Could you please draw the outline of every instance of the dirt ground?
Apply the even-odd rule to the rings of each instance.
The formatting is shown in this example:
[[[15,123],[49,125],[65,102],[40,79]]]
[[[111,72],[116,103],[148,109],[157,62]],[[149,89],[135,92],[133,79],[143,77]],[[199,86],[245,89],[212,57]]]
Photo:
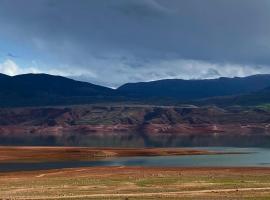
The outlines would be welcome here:
[[[74,199],[85,200],[85,199],[136,200],[172,199],[203,200],[216,199],[220,200],[235,199],[257,199],[261,200],[266,199],[270,199],[270,168],[169,168],[135,167],[116,166],[114,167],[97,167],[77,168],[46,170],[11,172],[0,172],[0,200],[18,200],[59,199],[63,200]],[[170,148],[165,149],[161,148],[145,148],[141,149],[113,148],[89,148],[67,147],[0,147],[0,163],[33,162],[64,161],[75,160],[90,160],[101,159],[105,157],[135,156],[182,155],[216,154],[221,152],[212,152],[192,149]]]
[[[16,147],[12,147],[0,146],[0,163],[23,162],[36,162],[59,161],[94,160],[101,159],[107,157],[112,157],[135,156],[159,156],[182,155],[195,155],[218,154],[223,152],[214,152],[205,150],[201,150],[182,148],[99,148],[77,147],[24,147],[20,146]]]
[[[256,199],[263,200],[270,199],[270,168],[155,168],[133,167],[121,167],[97,167],[64,169],[25,172],[0,173],[0,199],[59,199],[63,200],[68,199],[105,199],[120,200],[169,199],[193,199],[205,200],[214,199],[222,200],[233,199]]]

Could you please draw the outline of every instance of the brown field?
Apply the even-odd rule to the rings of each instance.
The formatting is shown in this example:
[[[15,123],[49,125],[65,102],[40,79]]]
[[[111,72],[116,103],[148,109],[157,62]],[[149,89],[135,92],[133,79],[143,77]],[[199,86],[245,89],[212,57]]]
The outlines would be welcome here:
[[[40,199],[45,200],[59,199],[63,200],[76,199],[83,200],[88,199],[133,200],[152,200],[156,199],[165,200],[174,199],[185,200],[191,200],[195,199],[202,200],[230,200],[234,199],[263,200],[270,199],[270,168],[173,168],[143,167],[133,167],[118,166],[114,167],[88,167],[32,171],[10,172],[0,172],[0,199],[3,200],[36,200]],[[132,156],[145,155],[149,156],[166,155],[214,154],[218,152],[212,152],[189,149],[135,149],[113,148],[86,148],[64,147],[0,147],[0,163],[23,162],[35,162],[100,159],[109,156]]]
[[[85,168],[50,170],[26,172],[0,173],[0,199],[59,199],[63,200],[74,199],[78,199],[82,200],[87,199],[137,200],[172,199],[190,199],[207,200],[216,199],[221,200],[226,199],[248,199],[252,200],[257,199],[270,199],[270,168],[151,168],[129,167],[90,167]]]
[[[223,152],[216,152],[204,150],[200,150],[181,148],[99,148],[77,147],[6,147],[2,146],[0,149],[0,163],[23,162],[35,162],[58,161],[69,161],[95,160],[110,157],[136,156],[160,156],[183,155],[195,155],[218,154]]]

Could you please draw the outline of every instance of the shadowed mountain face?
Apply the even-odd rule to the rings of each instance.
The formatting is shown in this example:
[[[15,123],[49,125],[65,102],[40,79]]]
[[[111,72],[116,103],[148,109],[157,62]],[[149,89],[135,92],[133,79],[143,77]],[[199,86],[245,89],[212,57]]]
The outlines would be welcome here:
[[[242,78],[223,78],[208,80],[164,80],[141,83],[129,83],[122,86],[116,90],[96,85],[90,83],[77,81],[67,78],[59,76],[55,76],[44,74],[28,74],[15,76],[11,77],[6,75],[0,74],[0,107],[27,106],[65,105],[80,104],[120,102],[124,102],[146,104],[172,105],[174,104],[189,103],[201,105],[209,104],[224,105],[252,105],[270,102],[270,75],[259,75]]]
[[[118,90],[126,93],[130,96],[140,98],[153,98],[155,97],[168,98],[180,100],[191,100],[212,97],[219,96],[236,95],[258,91],[270,86],[270,75],[257,75],[241,78],[224,78],[205,80],[179,80],[181,79],[164,80],[148,82],[134,83],[129,83],[122,86],[118,88]]]
[[[116,95],[116,91],[108,88],[84,82],[77,81],[59,76],[55,76],[44,74],[30,74],[20,75],[12,77],[1,74],[0,77],[0,106],[32,106],[43,105],[66,104],[71,104],[91,102],[95,102],[107,98],[113,99]]]
[[[211,80],[192,80],[188,81],[180,80],[165,80],[146,83],[128,84],[116,90],[62,77],[43,74],[26,74],[12,77],[0,74],[0,106],[4,107],[11,106],[33,106],[25,108],[0,108],[0,144],[61,145],[110,146],[132,145],[137,146],[195,146],[206,145],[265,146],[270,147],[270,110],[267,105],[252,107],[230,107],[230,105],[253,105],[270,102],[270,75],[261,75],[242,78],[223,78]],[[222,108],[213,106],[198,107],[190,105],[182,106],[164,106],[164,102],[171,102],[177,104],[184,102],[207,105],[211,104],[226,105]],[[142,104],[146,102],[150,104],[163,104],[163,106],[137,105],[127,105],[134,102]],[[106,105],[87,105],[65,106],[63,105],[102,103]],[[117,102],[117,105],[109,105],[110,102]],[[132,91],[129,86],[137,86]],[[210,97],[212,98],[198,99],[203,97]],[[231,94],[235,96],[221,96]],[[49,105],[62,105],[57,107]]]
[[[225,106],[231,106],[235,105],[248,106],[262,105],[266,106],[270,105],[270,87],[267,87],[267,88],[254,92],[248,94],[229,96],[215,97],[203,99],[197,100],[199,101],[194,101],[193,104],[200,105],[207,105],[212,104],[210,105]]]

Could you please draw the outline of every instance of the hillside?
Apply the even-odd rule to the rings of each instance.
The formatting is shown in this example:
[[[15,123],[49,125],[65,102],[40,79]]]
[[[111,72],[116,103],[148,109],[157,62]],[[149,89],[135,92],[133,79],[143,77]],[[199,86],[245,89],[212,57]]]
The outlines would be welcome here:
[[[154,81],[150,82],[130,83],[125,84],[117,89],[119,91],[124,92],[131,97],[136,97],[140,99],[151,99],[158,98],[171,99],[183,101],[205,98],[219,96],[236,95],[258,91],[270,86],[270,75],[256,75],[242,78],[237,77],[235,78],[224,78],[200,80],[187,80],[175,79]]]
[[[254,146],[270,146],[269,138],[270,132],[270,110],[258,108],[247,108],[235,107],[224,109],[216,107],[197,107],[191,106],[181,107],[159,106],[127,106],[83,106],[61,107],[18,108],[8,109],[0,109],[0,144],[55,145],[72,145],[95,146],[179,146],[222,145],[243,146],[247,145]]]
[[[268,87],[262,90],[246,94],[241,95],[225,96],[219,97],[215,97],[197,100],[198,101],[193,101],[192,103],[196,105],[210,105],[223,106],[221,107],[228,106],[261,106],[268,105],[270,102],[270,87]]]
[[[0,106],[30,106],[47,105],[78,104],[92,102],[97,102],[102,101],[106,99],[113,99],[116,95],[117,92],[115,90],[100,86],[89,83],[77,81],[63,77],[44,74],[29,74],[14,76],[13,77],[0,74]]]
[[[223,78],[207,80],[164,80],[141,83],[129,83],[122,86],[117,89],[113,89],[85,82],[77,81],[64,77],[45,74],[27,74],[15,76],[8,76],[0,73],[0,107],[44,106],[59,105],[70,105],[93,104],[101,103],[108,104],[128,104],[173,105],[191,104],[200,105],[206,105],[211,104],[220,106],[243,105],[256,105],[270,102],[269,88],[270,80],[270,75],[258,75],[242,78]]]

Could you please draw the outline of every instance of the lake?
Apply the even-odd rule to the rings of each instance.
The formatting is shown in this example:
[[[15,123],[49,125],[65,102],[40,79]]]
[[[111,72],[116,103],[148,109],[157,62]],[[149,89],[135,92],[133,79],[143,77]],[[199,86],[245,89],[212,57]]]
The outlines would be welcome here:
[[[166,156],[144,157],[145,156],[136,157],[107,158],[103,160],[97,161],[91,161],[57,162],[35,163],[4,163],[0,164],[0,171],[11,171],[34,170],[56,169],[61,168],[88,167],[93,166],[132,166],[155,167],[270,167],[270,149],[266,148],[252,148],[218,147],[212,147],[204,148],[200,147],[195,149],[203,149],[211,151],[239,152],[239,154],[232,154],[210,155],[198,155],[176,156]]]

